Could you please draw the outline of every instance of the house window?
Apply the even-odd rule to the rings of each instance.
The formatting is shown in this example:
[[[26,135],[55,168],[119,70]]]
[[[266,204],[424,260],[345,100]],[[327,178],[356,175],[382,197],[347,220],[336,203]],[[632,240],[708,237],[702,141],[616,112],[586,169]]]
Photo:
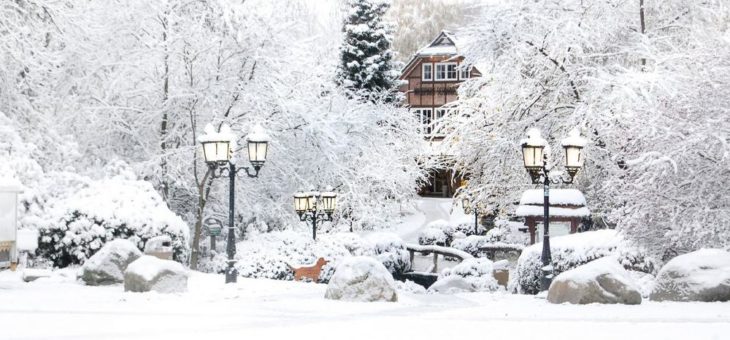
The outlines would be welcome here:
[[[442,118],[446,116],[447,115],[449,110],[444,108],[439,108],[435,110],[435,114],[434,118],[433,129],[432,128],[433,135],[442,136],[444,135],[443,130],[439,125],[442,124]]]
[[[457,80],[457,63],[437,63],[436,65],[435,80],[439,81],[452,80]]]
[[[414,109],[413,111],[415,112],[421,123],[420,132],[426,135],[431,135],[433,130],[433,110],[429,108],[423,108],[421,109]]]
[[[465,79],[469,79],[470,75],[471,67],[466,65],[465,65],[460,68],[460,79],[465,80]]]
[[[432,81],[433,79],[433,64],[429,63],[426,63],[422,64],[422,80],[425,81]]]

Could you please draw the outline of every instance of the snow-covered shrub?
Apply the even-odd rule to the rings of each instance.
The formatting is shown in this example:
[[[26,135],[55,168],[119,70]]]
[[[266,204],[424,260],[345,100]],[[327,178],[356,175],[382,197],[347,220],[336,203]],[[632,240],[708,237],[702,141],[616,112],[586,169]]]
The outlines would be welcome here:
[[[428,227],[423,229],[422,229],[419,235],[418,240],[419,245],[436,245],[445,246],[447,241],[447,236],[442,229]]]
[[[189,251],[188,247],[189,229],[185,222],[178,216],[168,209],[165,203],[149,182],[130,180],[117,177],[112,179],[91,182],[89,186],[56,203],[50,211],[50,218],[39,227],[38,255],[50,260],[59,267],[82,263],[102,247],[105,243],[117,238],[128,239],[142,250],[147,240],[155,236],[166,235],[171,238],[174,258],[179,261],[185,261]]]
[[[404,281],[396,281],[396,289],[399,291],[415,294],[425,294],[426,292],[426,288],[410,280],[406,280]]]
[[[500,220],[495,221],[495,227],[489,230],[486,234],[488,241],[493,243],[500,242],[515,244],[527,245],[529,242],[529,237],[527,233],[521,232],[517,229],[525,226],[520,222],[514,222],[500,219]]]
[[[493,275],[493,262],[485,258],[470,258],[464,260],[459,264],[451,268],[444,269],[439,276],[439,280],[452,276],[458,276],[466,280],[477,291],[495,291],[500,287]]]
[[[257,234],[237,244],[236,267],[241,276],[252,278],[266,278],[280,280],[294,280],[291,267],[306,266],[315,262],[320,256],[330,262],[322,268],[319,281],[324,283],[328,282],[340,260],[349,256],[369,256],[377,259],[394,274],[401,273],[410,268],[410,258],[403,242],[396,234],[381,232],[372,233],[364,237],[351,233],[338,233],[319,235],[315,243],[309,233],[302,233],[288,230]],[[202,271],[221,272],[226,268],[226,254],[217,254],[211,259],[203,259],[201,263]]]
[[[404,244],[403,240],[395,234],[390,232],[375,232],[367,235],[365,239],[371,243],[374,251],[374,256],[395,276],[402,274],[410,269],[411,266],[409,253]]]
[[[619,261],[625,268],[653,273],[655,269],[654,260],[647,256],[641,249],[635,248],[623,238],[621,234],[614,230],[599,230],[551,238],[551,247],[552,263],[555,275],[574,268],[599,258],[611,255],[616,255]],[[514,277],[511,286],[520,293],[527,294],[535,294],[539,292],[542,263],[541,261],[542,243],[537,243],[524,249],[518,261]]]

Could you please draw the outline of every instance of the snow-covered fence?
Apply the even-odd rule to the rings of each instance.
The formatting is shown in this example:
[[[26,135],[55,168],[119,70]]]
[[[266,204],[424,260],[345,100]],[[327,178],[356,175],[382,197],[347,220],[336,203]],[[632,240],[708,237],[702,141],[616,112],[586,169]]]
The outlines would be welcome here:
[[[433,265],[430,272],[433,273],[438,273],[438,256],[441,255],[447,257],[455,258],[461,261],[472,258],[472,255],[463,251],[453,248],[434,245],[422,245],[406,243],[405,245],[410,255],[410,262],[413,263],[416,252],[426,254],[433,254]]]

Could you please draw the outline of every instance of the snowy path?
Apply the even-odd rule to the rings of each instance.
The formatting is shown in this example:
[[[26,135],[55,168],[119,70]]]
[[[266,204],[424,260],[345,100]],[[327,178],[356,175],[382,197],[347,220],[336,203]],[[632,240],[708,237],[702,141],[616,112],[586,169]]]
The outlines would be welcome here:
[[[395,231],[405,242],[417,243],[420,230],[424,228],[429,223],[441,219],[449,221],[452,217],[449,212],[453,200],[449,198],[422,198],[416,202],[417,210],[414,214],[407,217],[400,225],[396,226]]]
[[[164,295],[153,293],[123,293],[121,285],[106,287],[87,287],[73,281],[60,282],[47,279],[39,282],[24,283],[5,273],[0,273],[0,328],[3,339],[197,339],[223,336],[233,339],[443,339],[458,336],[465,339],[497,338],[512,339],[533,339],[541,334],[547,339],[635,339],[639,333],[642,339],[723,339],[730,333],[730,303],[645,303],[638,306],[608,305],[553,305],[531,296],[482,293],[447,295],[417,295],[401,293],[398,303],[359,303],[324,300],[325,285],[264,280],[243,279],[236,285],[223,285],[223,276],[194,273],[190,281],[190,292],[184,294]]]

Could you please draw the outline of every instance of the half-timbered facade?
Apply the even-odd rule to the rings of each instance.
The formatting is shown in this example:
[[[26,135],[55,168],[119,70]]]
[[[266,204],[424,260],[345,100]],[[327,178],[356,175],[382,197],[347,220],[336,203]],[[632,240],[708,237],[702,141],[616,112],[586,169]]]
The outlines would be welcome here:
[[[456,38],[448,32],[442,31],[431,43],[418,51],[405,67],[402,72],[400,78],[403,82],[400,88],[405,97],[405,104],[419,119],[421,132],[425,138],[433,143],[438,143],[445,137],[445,132],[440,127],[439,120],[450,113],[449,104],[457,100],[457,89],[462,82],[470,78],[482,76],[479,70],[472,66],[464,63],[464,57],[460,55]],[[458,180],[449,169],[430,169],[430,180],[423,185],[420,191],[420,195],[451,197],[458,186]]]

